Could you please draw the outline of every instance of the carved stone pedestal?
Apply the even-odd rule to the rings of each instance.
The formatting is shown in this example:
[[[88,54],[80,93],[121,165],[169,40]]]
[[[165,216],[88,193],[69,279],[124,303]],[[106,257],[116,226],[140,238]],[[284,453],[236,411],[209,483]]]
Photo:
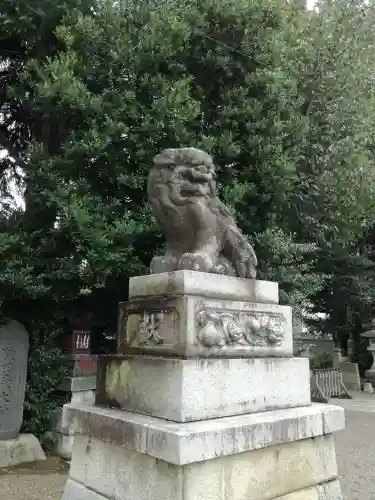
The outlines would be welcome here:
[[[344,429],[343,409],[328,405],[311,404],[308,360],[292,357],[291,309],[278,304],[277,284],[186,271],[133,278],[130,282],[130,302],[120,306],[120,330],[119,355],[102,358],[99,362],[96,405],[66,405],[66,416],[75,433],[70,475],[63,498],[68,500],[264,500],[339,500],[343,498],[338,480],[333,432]]]
[[[290,307],[279,305],[278,290],[277,283],[251,280],[191,271],[178,271],[130,278],[129,302],[120,304],[119,313],[119,353],[147,354],[177,357],[227,357],[292,356],[293,352],[292,325],[292,313]]]

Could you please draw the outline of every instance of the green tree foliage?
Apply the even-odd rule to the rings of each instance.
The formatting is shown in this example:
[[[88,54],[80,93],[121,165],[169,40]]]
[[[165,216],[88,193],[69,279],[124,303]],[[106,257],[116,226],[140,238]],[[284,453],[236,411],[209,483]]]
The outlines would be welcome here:
[[[49,0],[30,2],[6,0],[2,15],[5,27],[0,47],[0,56],[6,65],[2,72],[3,90],[2,111],[6,121],[1,127],[0,142],[12,155],[2,163],[2,172],[15,172],[15,165],[24,168],[26,211],[3,212],[0,242],[0,289],[5,314],[21,310],[32,317],[36,309],[62,317],[72,308],[93,311],[96,325],[115,325],[117,301],[126,298],[128,277],[145,271],[152,255],[163,242],[147,207],[145,183],[153,156],[165,147],[197,146],[214,154],[223,198],[232,206],[242,228],[252,240],[260,257],[260,278],[280,281],[283,301],[306,309],[312,301],[328,311],[330,306],[322,293],[333,283],[333,268],[329,264],[340,249],[346,254],[345,266],[357,251],[355,244],[373,223],[373,111],[372,78],[374,62],[371,3],[332,1],[321,2],[319,13],[307,12],[302,2],[285,2],[281,0],[170,0],[162,3],[149,0],[122,2],[121,10],[114,2],[53,2]]]
[[[317,6],[319,10],[306,17],[296,19],[295,26],[300,34],[297,40],[303,40],[304,44],[298,44],[298,78],[300,87],[307,98],[305,108],[310,123],[305,149],[306,162],[301,165],[301,177],[309,188],[298,205],[300,212],[296,229],[301,237],[318,242],[319,250],[315,268],[317,272],[326,274],[327,278],[323,287],[313,298],[314,310],[327,313],[329,319],[321,325],[323,330],[332,334],[346,350],[347,339],[353,338],[355,351],[359,351],[359,335],[365,323],[373,316],[375,300],[373,252],[373,245],[369,239],[374,227],[374,108],[374,56],[375,34],[373,29],[375,17],[375,2],[332,0],[321,0]]]

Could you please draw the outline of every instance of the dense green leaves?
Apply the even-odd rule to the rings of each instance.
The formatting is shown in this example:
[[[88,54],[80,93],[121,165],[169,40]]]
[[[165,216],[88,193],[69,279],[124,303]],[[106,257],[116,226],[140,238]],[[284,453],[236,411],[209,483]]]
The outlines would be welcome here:
[[[115,325],[117,301],[126,298],[128,276],[145,272],[152,255],[163,242],[147,206],[145,184],[152,157],[164,147],[197,146],[214,154],[223,198],[232,207],[243,230],[250,236],[260,258],[260,278],[280,281],[282,301],[296,305],[296,313],[316,307],[334,317],[332,295],[352,308],[366,296],[371,307],[372,268],[362,249],[368,231],[374,224],[374,118],[373,71],[375,67],[373,21],[373,2],[326,0],[319,3],[319,12],[307,11],[303,3],[277,0],[170,0],[161,4],[152,0],[121,2],[67,1],[58,4],[42,0],[27,2],[5,3],[2,14],[5,29],[0,46],[0,57],[4,61],[1,111],[5,122],[0,127],[0,142],[12,154],[0,163],[1,172],[15,173],[17,164],[24,172],[26,210],[16,214],[4,209],[0,245],[0,294],[4,298],[3,312],[9,314],[25,303],[32,317],[32,303],[61,318],[73,307],[92,311],[97,325]]]

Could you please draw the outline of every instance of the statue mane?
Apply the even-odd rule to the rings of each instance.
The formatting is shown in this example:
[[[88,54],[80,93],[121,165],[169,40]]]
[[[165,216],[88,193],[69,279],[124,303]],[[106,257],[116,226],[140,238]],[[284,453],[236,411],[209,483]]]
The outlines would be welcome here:
[[[202,150],[191,148],[181,148],[179,149],[167,149],[154,158],[154,169],[159,175],[149,176],[149,189],[150,187],[150,181],[161,182],[174,185],[175,196],[177,196],[176,203],[179,204],[182,200],[188,202],[188,198],[198,196],[216,196],[215,167],[211,156]]]

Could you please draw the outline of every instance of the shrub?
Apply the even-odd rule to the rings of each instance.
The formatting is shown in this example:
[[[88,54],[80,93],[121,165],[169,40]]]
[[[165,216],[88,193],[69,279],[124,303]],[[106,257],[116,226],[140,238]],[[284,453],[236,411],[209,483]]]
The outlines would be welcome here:
[[[333,366],[333,357],[331,353],[325,352],[320,352],[322,353],[317,353],[314,357],[310,359],[310,369],[321,369],[332,368]]]
[[[56,392],[64,374],[64,370],[61,360],[61,351],[49,345],[39,345],[30,350],[28,365],[27,385],[26,390],[22,431],[34,434],[40,438],[50,436],[51,422],[54,411],[61,406],[57,397]]]

